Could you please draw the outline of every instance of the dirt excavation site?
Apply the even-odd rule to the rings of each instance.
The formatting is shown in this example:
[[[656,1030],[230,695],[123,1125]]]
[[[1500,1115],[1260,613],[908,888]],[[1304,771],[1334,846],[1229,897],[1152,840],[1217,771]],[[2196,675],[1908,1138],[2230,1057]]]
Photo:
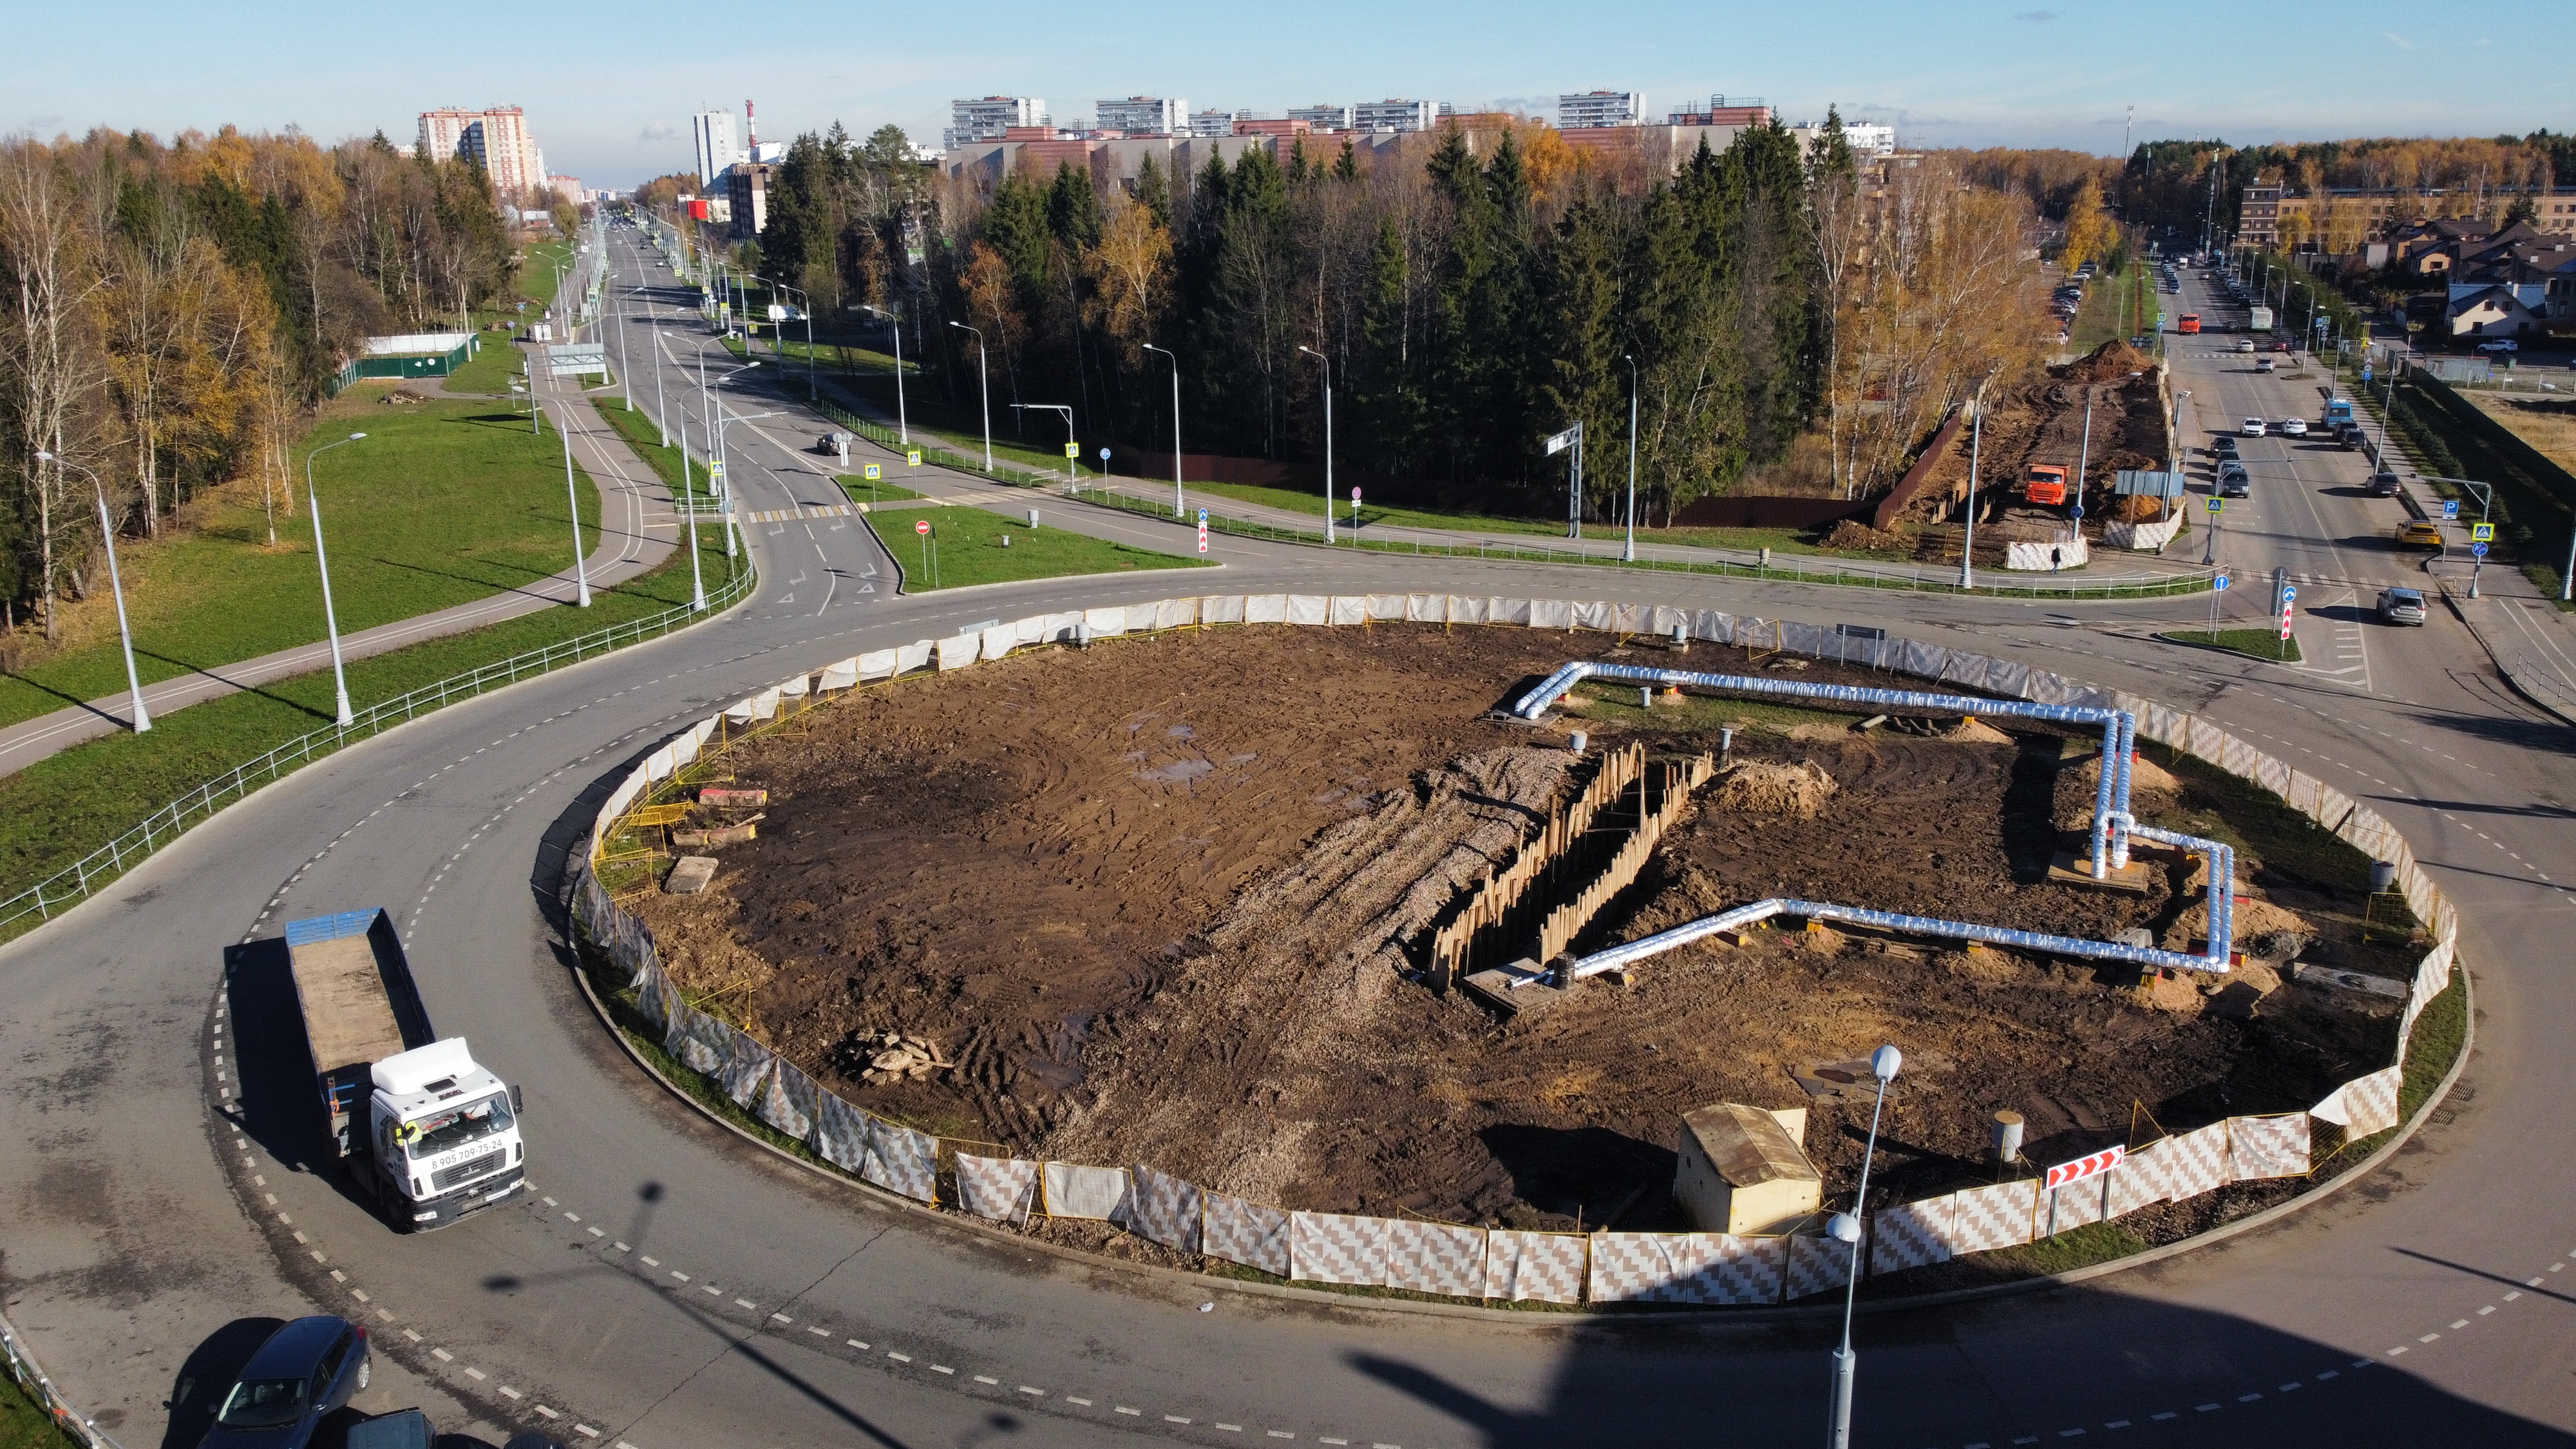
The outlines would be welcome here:
[[[1506,1017],[1456,978],[1532,955],[1544,914],[1580,896],[1639,829],[1640,801],[1666,821],[1632,882],[1609,892],[1570,941],[1576,955],[1776,895],[2104,939],[2137,927],[2168,948],[2200,949],[2199,860],[2141,848],[2141,890],[2051,882],[2051,861],[2089,820],[2098,740],[2007,722],[1862,717],[1712,695],[1655,697],[1592,680],[1535,726],[1494,714],[1570,658],[1892,685],[1920,682],[1783,656],[1501,628],[1375,627],[1195,630],[1045,651],[852,694],[726,756],[734,787],[768,791],[753,839],[723,847],[708,890],[639,901],[679,987],[870,1112],[1023,1157],[1153,1166],[1215,1189],[1291,1208],[1531,1228],[1687,1229],[1673,1188],[1682,1112],[1721,1102],[1811,1110],[1803,1135],[1830,1208],[1849,1201],[1871,1108],[1861,1058],[1886,1041],[1907,1054],[1880,1144],[1875,1203],[1996,1180],[1985,1154],[1991,1113],[2022,1112],[2035,1165],[2236,1115],[2298,1109],[2388,1059],[2399,1000],[2290,980],[2290,959],[2401,978],[2419,947],[2360,939],[2361,900],[2306,855],[2265,847],[2285,807],[2213,772],[2140,754],[2137,818],[2238,842],[2238,973],[2193,981],[1783,922],[1579,982],[1546,1009]],[[1450,973],[1436,947],[1489,875],[1504,871],[1634,746],[1645,762]],[[1099,1226],[1040,1223],[1029,1231],[1079,1237]]]

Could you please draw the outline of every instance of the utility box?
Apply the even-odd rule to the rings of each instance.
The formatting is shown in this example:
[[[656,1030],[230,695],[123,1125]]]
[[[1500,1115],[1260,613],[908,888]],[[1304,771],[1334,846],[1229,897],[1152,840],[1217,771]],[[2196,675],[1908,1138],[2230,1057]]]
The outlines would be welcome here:
[[[1807,1114],[1805,1107],[1772,1111],[1741,1104],[1719,1103],[1685,1113],[1673,1192],[1701,1231],[1737,1235],[1786,1234],[1820,1210],[1822,1178],[1800,1146]]]

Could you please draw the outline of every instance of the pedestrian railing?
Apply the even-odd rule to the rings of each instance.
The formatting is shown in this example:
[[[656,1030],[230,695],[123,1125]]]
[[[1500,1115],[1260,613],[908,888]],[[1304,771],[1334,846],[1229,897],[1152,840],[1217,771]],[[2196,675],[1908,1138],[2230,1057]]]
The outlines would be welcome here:
[[[704,616],[692,605],[683,605],[476,668],[357,710],[348,725],[329,725],[277,746],[179,795],[100,847],[19,894],[0,901],[0,940],[21,934],[93,894],[229,804],[315,760],[445,706],[669,632]],[[755,585],[756,573],[747,566],[709,593],[706,613],[710,614],[742,598]]]
[[[42,1413],[52,1420],[62,1433],[89,1449],[121,1449],[119,1443],[68,1401],[45,1374],[19,1333],[4,1319],[0,1319],[0,1362]]]

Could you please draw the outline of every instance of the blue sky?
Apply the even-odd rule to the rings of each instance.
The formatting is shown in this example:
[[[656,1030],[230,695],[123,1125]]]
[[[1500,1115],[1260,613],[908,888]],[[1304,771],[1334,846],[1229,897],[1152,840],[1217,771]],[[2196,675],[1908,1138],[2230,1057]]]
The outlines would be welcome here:
[[[1140,92],[1274,114],[1291,105],[1393,96],[1523,108],[1550,117],[1559,91],[1642,89],[1655,113],[1715,93],[1766,100],[1795,121],[1839,103],[1847,117],[1894,123],[1907,145],[2055,145],[2109,154],[2121,148],[2125,107],[2136,107],[2136,138],[2218,135],[2234,143],[2370,135],[2453,135],[2576,129],[2576,23],[2555,5],[2436,7],[2380,0],[2297,7],[2262,0],[2124,5],[2057,0],[1891,4],[1647,0],[1618,8],[1494,0],[1476,6],[1336,1],[1278,6],[859,3],[849,4],[368,7],[262,4],[256,22],[202,0],[19,7],[0,69],[0,131],[77,132],[99,124],[156,131],[298,125],[325,141],[379,129],[408,145],[421,108],[522,104],[553,169],[616,188],[688,164],[688,118],[695,109],[758,100],[762,136],[777,140],[839,120],[859,135],[889,121],[936,145],[950,97],[994,93],[1043,95],[1059,123],[1088,118],[1094,99]]]

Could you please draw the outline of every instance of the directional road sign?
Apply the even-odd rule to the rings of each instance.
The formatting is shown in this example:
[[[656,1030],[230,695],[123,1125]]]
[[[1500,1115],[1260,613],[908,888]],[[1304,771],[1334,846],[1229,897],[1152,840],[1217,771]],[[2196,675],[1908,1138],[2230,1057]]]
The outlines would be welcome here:
[[[2229,575],[2224,572],[2220,572],[2213,577],[2213,588],[2222,592],[2229,587],[2231,581]]]
[[[1111,449],[1103,445],[1097,451],[1097,457],[1105,464],[1111,455]]]
[[[2102,1151],[2048,1168],[2043,1188],[2051,1190],[2067,1186],[2118,1168],[2124,1163],[2127,1149],[2123,1146],[2113,1146]]]

